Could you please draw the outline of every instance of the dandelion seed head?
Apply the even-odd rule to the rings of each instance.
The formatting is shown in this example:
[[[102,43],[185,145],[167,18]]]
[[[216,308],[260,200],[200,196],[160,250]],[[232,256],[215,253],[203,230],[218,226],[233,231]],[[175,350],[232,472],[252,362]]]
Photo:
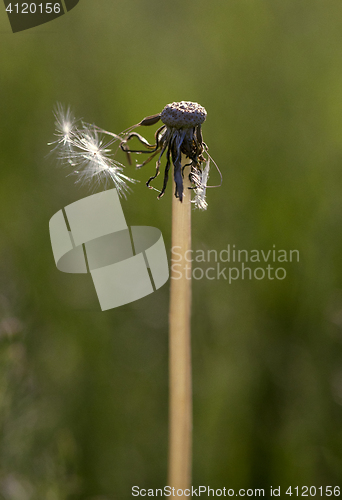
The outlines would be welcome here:
[[[140,168],[145,165],[158,154],[155,175],[151,176],[146,183],[147,187],[152,188],[151,182],[159,176],[162,156],[165,155],[166,161],[163,184],[158,196],[159,200],[164,194],[168,182],[170,169],[173,164],[173,176],[175,184],[175,195],[182,203],[184,191],[183,181],[184,173],[184,158],[187,166],[190,166],[190,178],[195,195],[194,202],[198,208],[207,209],[207,204],[205,199],[209,169],[209,157],[208,148],[203,139],[201,127],[206,118],[207,113],[204,107],[195,102],[183,101],[167,104],[160,114],[150,116],[139,122],[138,126],[152,125],[161,120],[163,124],[155,133],[155,144],[151,144],[140,134],[133,132],[129,132],[121,144],[122,149],[128,154],[133,153],[152,153],[145,161],[136,167]],[[131,138],[137,138],[146,149],[130,149],[127,144]]]
[[[201,124],[205,121],[207,113],[204,107],[194,102],[184,101],[179,102],[174,102],[165,106],[160,116],[161,121],[168,127],[177,129],[184,128],[189,128],[194,127]]]
[[[49,144],[55,144],[54,150],[58,150],[58,158],[64,163],[72,167],[71,175],[77,176],[76,183],[91,183],[95,185],[114,183],[119,195],[125,196],[130,189],[128,183],[139,182],[123,174],[124,166],[115,159],[115,153],[120,149],[126,153],[130,163],[130,153],[150,153],[149,157],[141,164],[137,165],[139,169],[157,155],[156,172],[146,183],[149,188],[159,191],[158,199],[162,197],[167,185],[171,165],[173,165],[173,175],[176,187],[175,195],[181,202],[183,198],[183,175],[182,157],[189,159],[191,187],[195,195],[193,202],[198,209],[207,210],[206,193],[211,158],[208,152],[208,147],[203,141],[201,127],[206,118],[207,113],[204,107],[195,102],[181,101],[166,105],[160,114],[148,117],[118,135],[76,119],[69,108],[65,108],[58,103],[54,111],[56,128],[55,132],[56,140]],[[151,144],[141,135],[133,131],[137,126],[151,125],[156,124],[160,118],[163,124],[155,133],[155,144]],[[166,155],[166,161],[163,185],[160,191],[149,184],[159,175],[162,155]],[[132,138],[138,139],[146,149],[139,150],[132,150],[128,148],[127,143]],[[113,155],[111,147],[116,141],[120,142]],[[105,138],[110,135],[110,140]]]

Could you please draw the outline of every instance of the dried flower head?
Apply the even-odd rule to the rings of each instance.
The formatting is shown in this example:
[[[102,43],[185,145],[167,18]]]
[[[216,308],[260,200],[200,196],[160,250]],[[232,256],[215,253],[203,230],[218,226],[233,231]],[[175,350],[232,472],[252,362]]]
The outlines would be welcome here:
[[[94,125],[90,125],[74,118],[69,108],[65,109],[58,103],[54,112],[56,120],[55,123],[56,128],[55,135],[58,138],[49,145],[54,145],[58,152],[58,157],[62,162],[67,164],[73,168],[72,174],[77,176],[76,182],[102,184],[107,185],[109,181],[113,182],[117,190],[119,195],[126,196],[126,192],[130,190],[127,182],[133,183],[137,181],[123,174],[124,167],[121,163],[114,159],[110,147],[115,142],[122,141],[122,137],[100,129]],[[104,142],[104,135],[109,135],[112,137],[109,141]],[[80,127],[77,126],[77,122],[80,122]]]
[[[166,162],[163,186],[158,198],[162,197],[165,192],[168,181],[169,171],[172,163],[174,167],[173,173],[176,186],[175,195],[181,202],[183,198],[183,169],[181,159],[182,154],[189,159],[190,172],[189,176],[195,193],[194,204],[201,209],[207,209],[207,204],[205,198],[210,162],[207,145],[203,141],[201,127],[207,116],[206,109],[197,103],[185,101],[168,104],[161,113],[143,119],[138,125],[143,126],[156,124],[161,119],[163,125],[155,132],[155,144],[149,144],[147,140],[136,132],[129,132],[121,143],[121,148],[127,153],[150,153],[150,157],[136,168],[140,168],[146,164],[159,153],[156,165],[156,173],[146,183],[148,187],[153,188],[150,184],[159,174],[162,156],[166,153]],[[145,150],[133,150],[128,147],[128,143],[132,138],[136,138],[145,146]]]
[[[202,124],[205,121],[207,113],[204,107],[200,106],[198,103],[188,102],[183,101],[181,102],[176,102],[166,105],[160,115],[161,121],[167,126],[171,128],[178,128],[176,129],[195,127]]]

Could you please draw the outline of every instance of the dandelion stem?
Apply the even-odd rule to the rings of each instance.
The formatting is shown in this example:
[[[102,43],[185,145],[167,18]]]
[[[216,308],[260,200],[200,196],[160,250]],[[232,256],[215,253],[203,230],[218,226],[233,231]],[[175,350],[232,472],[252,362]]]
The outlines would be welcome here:
[[[169,314],[169,448],[169,457],[168,484],[172,487],[183,490],[190,487],[191,481],[192,441],[192,394],[191,371],[191,263],[186,260],[186,252],[191,249],[191,196],[189,176],[189,167],[184,168],[184,195],[182,203],[176,197],[172,195],[172,240],[171,259],[177,262],[176,271],[171,270],[170,309]],[[186,164],[186,158],[182,156],[182,166]],[[172,187],[175,191],[175,182]]]

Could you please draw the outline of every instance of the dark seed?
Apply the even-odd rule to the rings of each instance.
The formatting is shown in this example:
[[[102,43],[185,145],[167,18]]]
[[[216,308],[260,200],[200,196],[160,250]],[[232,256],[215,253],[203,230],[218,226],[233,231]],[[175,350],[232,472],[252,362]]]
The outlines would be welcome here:
[[[144,118],[139,124],[139,125],[144,126],[148,126],[153,125],[158,122],[160,118],[160,114],[156,114],[156,115],[149,116]]]

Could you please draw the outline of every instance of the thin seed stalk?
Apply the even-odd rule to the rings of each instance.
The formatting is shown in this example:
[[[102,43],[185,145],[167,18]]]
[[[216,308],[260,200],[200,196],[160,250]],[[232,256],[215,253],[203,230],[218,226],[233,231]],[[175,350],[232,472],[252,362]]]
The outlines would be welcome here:
[[[189,167],[185,167],[184,174],[184,195],[182,203],[176,197],[172,195],[172,224],[171,277],[169,323],[169,451],[168,474],[168,485],[177,489],[185,489],[191,486],[192,438],[192,393],[191,370],[191,262],[186,260],[191,249],[191,196],[189,176]],[[182,165],[186,164],[186,158],[182,155]],[[172,187],[175,191],[175,182]]]

